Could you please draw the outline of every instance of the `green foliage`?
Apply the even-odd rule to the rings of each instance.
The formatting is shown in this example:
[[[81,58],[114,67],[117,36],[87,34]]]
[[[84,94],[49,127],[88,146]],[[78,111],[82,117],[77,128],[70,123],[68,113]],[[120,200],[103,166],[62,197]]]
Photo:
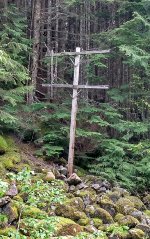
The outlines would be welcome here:
[[[56,227],[57,223],[60,223],[55,219],[57,218],[51,217],[45,217],[43,220],[39,221],[38,219],[30,218],[23,219],[22,221],[25,226],[26,227],[21,229],[26,235],[27,231],[25,228],[27,228],[28,228],[28,231],[30,227],[30,237],[34,239],[39,239],[37,238],[46,239],[53,235],[54,232]]]
[[[113,226],[109,226],[107,230],[107,231],[111,233],[111,236],[113,236],[117,235],[121,237],[126,236],[127,236],[129,229],[129,227],[125,226],[111,225]]]
[[[9,173],[8,176],[13,180],[15,180],[20,183],[21,189],[21,193],[26,193],[28,196],[26,202],[27,205],[33,206],[41,208],[45,207],[47,204],[52,203],[62,203],[65,198],[64,192],[62,188],[61,187],[63,184],[64,183],[58,180],[58,181],[51,182],[51,184],[43,181],[42,178],[40,181],[40,179],[35,182],[32,182],[32,176],[31,176],[33,172],[29,170],[26,169],[20,172],[16,175],[12,173]]]
[[[15,115],[11,114],[8,109],[9,108],[5,109],[6,104],[11,106],[12,108],[18,104],[24,101],[24,95],[28,92],[29,88],[25,86],[26,83],[29,78],[29,74],[27,68],[26,69],[27,63],[27,58],[29,50],[29,42],[27,39],[25,31],[26,27],[26,20],[21,13],[15,6],[11,6],[7,13],[4,12],[1,17],[2,20],[0,36],[0,66],[1,64],[0,71],[0,102],[2,102],[0,109],[0,120],[2,124],[6,126],[11,125],[18,122]]]
[[[0,180],[0,197],[3,197],[8,189],[8,183],[4,181]]]

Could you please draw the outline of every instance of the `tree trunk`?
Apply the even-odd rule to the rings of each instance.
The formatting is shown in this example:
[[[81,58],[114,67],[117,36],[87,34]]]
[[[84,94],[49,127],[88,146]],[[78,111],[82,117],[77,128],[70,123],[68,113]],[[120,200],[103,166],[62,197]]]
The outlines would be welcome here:
[[[40,35],[40,26],[41,8],[41,0],[35,0],[34,3],[33,21],[33,41],[32,58],[32,67],[31,80],[31,84],[33,87],[32,93],[31,91],[29,94],[29,103],[33,103],[34,98],[36,89],[37,79],[38,70],[39,54]]]

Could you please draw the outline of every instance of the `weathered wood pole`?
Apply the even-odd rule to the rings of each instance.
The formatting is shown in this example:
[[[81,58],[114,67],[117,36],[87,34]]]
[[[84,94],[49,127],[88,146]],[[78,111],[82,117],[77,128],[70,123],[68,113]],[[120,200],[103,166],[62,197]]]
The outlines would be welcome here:
[[[77,87],[74,87],[73,90],[72,108],[71,112],[71,116],[70,133],[70,142],[69,147],[68,164],[68,176],[69,176],[73,173],[74,157],[75,140],[76,122],[77,108],[78,110],[77,97],[78,91]],[[75,56],[74,74],[73,86],[78,86],[79,81],[79,77],[80,61],[80,54]],[[80,53],[80,49],[78,46],[76,49],[77,54],[78,53]]]

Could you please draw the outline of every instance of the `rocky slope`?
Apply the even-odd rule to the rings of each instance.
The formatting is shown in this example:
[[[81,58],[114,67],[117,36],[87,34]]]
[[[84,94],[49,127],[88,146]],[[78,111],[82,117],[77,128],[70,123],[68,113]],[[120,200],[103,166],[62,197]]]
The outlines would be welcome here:
[[[14,153],[18,155],[16,162],[16,156],[11,157],[13,152],[7,148],[6,142],[0,157],[1,168],[0,191],[0,238],[27,239],[36,239],[41,238],[45,239],[52,238],[71,238],[82,239],[86,238],[113,239],[143,239],[150,238],[150,194],[144,195],[142,198],[138,196],[132,195],[124,189],[116,185],[112,185],[102,178],[89,175],[84,175],[84,171],[76,170],[80,178],[75,174],[69,179],[66,178],[67,168],[59,165],[44,165],[39,163],[39,168],[37,164],[33,172],[26,164],[22,164],[20,157],[20,152],[14,147]],[[7,167],[8,155],[12,164]]]

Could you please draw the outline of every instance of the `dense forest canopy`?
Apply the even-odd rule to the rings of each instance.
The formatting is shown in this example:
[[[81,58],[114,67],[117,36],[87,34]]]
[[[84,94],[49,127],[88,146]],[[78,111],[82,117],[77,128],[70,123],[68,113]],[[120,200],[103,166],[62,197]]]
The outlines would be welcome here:
[[[149,160],[150,154],[149,147],[150,127],[149,120],[150,110],[149,99],[150,51],[149,47],[150,39],[150,2],[145,0],[106,0],[85,0],[81,1],[75,0],[70,1],[64,0],[23,0],[1,1],[0,54],[1,67],[0,74],[0,132],[9,131],[14,132],[26,141],[33,141],[41,147],[36,151],[38,155],[51,159],[62,157],[67,158],[69,138],[69,129],[71,102],[71,91],[67,89],[46,88],[42,87],[42,83],[64,83],[73,84],[73,65],[74,57],[63,56],[59,57],[50,57],[53,53],[75,51],[76,46],[84,50],[95,50],[112,49],[109,54],[81,56],[80,84],[106,84],[110,86],[110,90],[84,90],[79,92],[79,106],[77,124],[77,138],[75,148],[76,164],[87,169],[91,172],[122,183],[125,187],[141,189],[149,185]]]

